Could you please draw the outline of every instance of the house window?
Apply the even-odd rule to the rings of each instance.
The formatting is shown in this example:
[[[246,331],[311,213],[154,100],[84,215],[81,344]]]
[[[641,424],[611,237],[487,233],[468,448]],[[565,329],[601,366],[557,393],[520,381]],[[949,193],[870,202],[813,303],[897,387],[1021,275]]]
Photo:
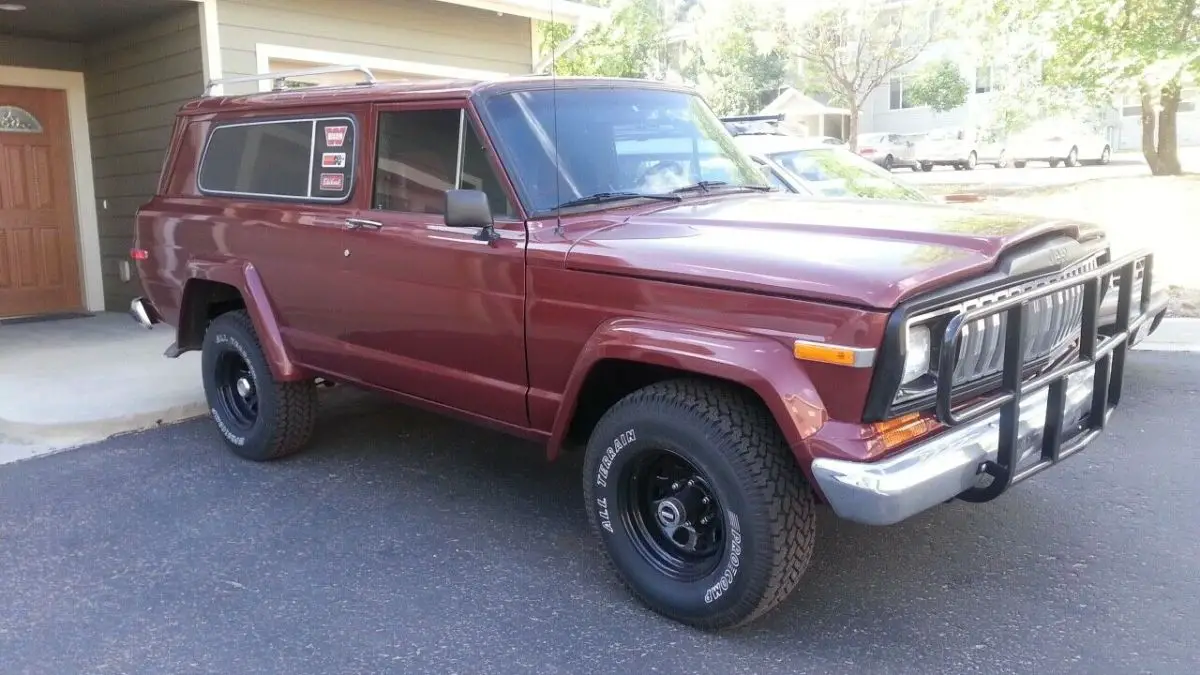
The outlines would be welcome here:
[[[13,133],[42,133],[43,129],[41,124],[31,113],[17,106],[3,105],[0,109],[0,132]]]
[[[480,190],[487,194],[494,214],[511,217],[515,215],[480,138],[460,109],[442,109],[386,112],[380,113],[373,203],[373,208],[391,211],[443,215],[445,205],[445,191],[457,187]],[[463,154],[459,176],[460,127]]]
[[[910,100],[904,84],[903,78],[893,78],[890,82],[890,87],[889,108],[892,110],[902,109],[915,107]]]
[[[342,202],[350,197],[355,143],[355,128],[352,118],[336,117],[260,121],[219,125],[211,133],[201,163],[198,180],[199,189],[206,194],[329,202]]]
[[[980,94],[992,91],[994,87],[993,76],[993,69],[990,65],[976,68],[975,85],[975,93]]]

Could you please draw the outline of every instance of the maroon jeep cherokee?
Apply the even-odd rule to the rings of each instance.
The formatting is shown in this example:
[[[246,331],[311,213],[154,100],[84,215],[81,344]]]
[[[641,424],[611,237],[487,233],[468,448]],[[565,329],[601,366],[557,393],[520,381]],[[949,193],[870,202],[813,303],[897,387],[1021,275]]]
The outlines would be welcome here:
[[[133,256],[146,293],[131,308],[140,323],[173,325],[176,337],[166,356],[199,349],[210,412],[232,451],[250,460],[276,459],[303,448],[313,431],[319,381],[361,386],[539,442],[551,460],[566,448],[583,447],[583,505],[619,576],[648,607],[677,620],[710,629],[745,624],[776,606],[794,589],[813,556],[817,502],[858,523],[890,525],[954,498],[981,503],[1082,449],[1100,434],[1120,396],[1128,341],[1150,329],[1150,253],[1112,259],[1103,232],[1085,224],[922,203],[813,198],[774,191],[702,100],[688,89],[645,81],[527,78],[493,82],[372,83],[197,99],[180,110],[156,196],[139,211]],[[1117,327],[1107,336],[1097,332],[1098,307],[1108,293],[1117,293]]]

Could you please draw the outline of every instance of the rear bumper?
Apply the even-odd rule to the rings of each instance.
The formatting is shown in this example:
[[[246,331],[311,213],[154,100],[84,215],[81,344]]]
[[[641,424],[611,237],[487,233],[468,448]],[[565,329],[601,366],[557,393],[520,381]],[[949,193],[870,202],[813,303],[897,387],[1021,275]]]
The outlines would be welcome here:
[[[148,329],[152,329],[155,324],[163,322],[161,317],[150,302],[142,297],[138,297],[131,302],[130,309],[130,314],[136,322]]]
[[[896,523],[943,502],[956,498],[976,502],[992,500],[1014,485],[1084,449],[1102,432],[1121,397],[1127,349],[1157,323],[1162,310],[1156,310],[1149,286],[1134,295],[1135,265],[1144,264],[1146,281],[1152,284],[1152,255],[1143,252],[1125,257],[1090,272],[1051,283],[1036,290],[958,313],[947,325],[939,351],[939,372],[954,372],[963,327],[973,321],[1001,314],[1006,315],[1002,381],[998,391],[968,402],[956,400],[949,380],[938,381],[936,416],[945,429],[895,455],[875,462],[856,462],[822,457],[814,460],[810,469],[819,488],[838,516],[864,524],[885,525]],[[1031,301],[1077,286],[1083,286],[1084,306],[1077,354],[1040,374],[1028,376],[1022,354],[1026,309]],[[1101,288],[1114,276],[1118,279],[1117,302],[1110,336],[1101,336]]]
[[[966,492],[979,483],[984,462],[998,460],[1000,441],[1000,412],[987,418],[949,430],[892,457],[876,462],[866,463],[820,458],[813,461],[812,472],[827,501],[839,517],[868,525],[888,525],[897,523]],[[1042,446],[1049,393],[1044,389],[1021,400],[1017,441],[1022,462],[1030,460]],[[1064,420],[1064,442],[1078,437],[1080,422],[1091,407],[1094,368],[1072,376],[1067,387]]]

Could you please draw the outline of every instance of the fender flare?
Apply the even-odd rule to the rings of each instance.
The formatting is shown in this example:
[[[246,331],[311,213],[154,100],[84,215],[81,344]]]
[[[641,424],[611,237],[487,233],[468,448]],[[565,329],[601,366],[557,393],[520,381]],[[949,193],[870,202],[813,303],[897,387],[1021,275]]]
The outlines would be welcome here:
[[[213,261],[194,259],[187,263],[188,279],[199,279],[226,284],[238,290],[241,295],[271,369],[274,379],[281,382],[296,381],[307,378],[307,374],[292,358],[284,343],[275,313],[260,275],[252,263],[237,260]],[[185,315],[188,292],[186,283],[180,309],[181,316]],[[178,331],[185,330],[181,319]]]
[[[812,459],[805,441],[829,420],[826,409],[802,364],[794,358],[792,351],[780,341],[764,336],[711,328],[634,318],[608,320],[596,330],[583,348],[568,380],[564,395],[553,425],[547,451],[549,460],[557,458],[575,412],[582,387],[595,366],[603,360],[618,360],[666,367],[736,383],[749,388],[763,401],[780,428],[792,452],[807,475]]]

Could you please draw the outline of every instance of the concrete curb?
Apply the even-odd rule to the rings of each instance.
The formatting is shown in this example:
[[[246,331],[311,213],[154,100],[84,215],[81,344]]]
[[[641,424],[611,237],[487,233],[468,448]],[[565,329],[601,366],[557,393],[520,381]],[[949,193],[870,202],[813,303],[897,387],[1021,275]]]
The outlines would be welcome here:
[[[0,418],[0,435],[20,443],[64,449],[101,441],[119,434],[138,432],[199,417],[208,414],[207,404],[202,401],[176,405],[160,410],[141,412],[109,418],[66,423],[33,423]]]
[[[1164,318],[1158,329],[1139,344],[1132,348],[1136,351],[1151,351],[1200,353],[1200,319],[1195,318],[1169,317]]]

